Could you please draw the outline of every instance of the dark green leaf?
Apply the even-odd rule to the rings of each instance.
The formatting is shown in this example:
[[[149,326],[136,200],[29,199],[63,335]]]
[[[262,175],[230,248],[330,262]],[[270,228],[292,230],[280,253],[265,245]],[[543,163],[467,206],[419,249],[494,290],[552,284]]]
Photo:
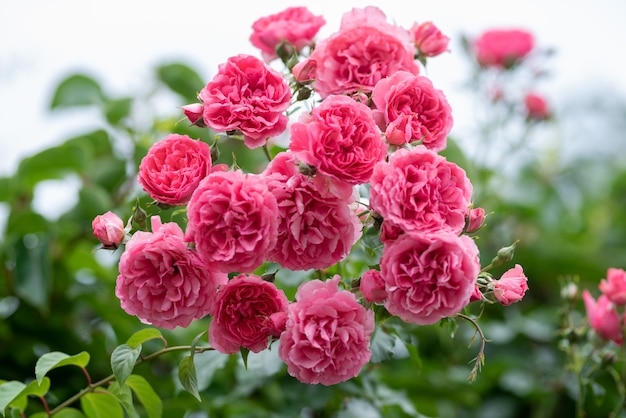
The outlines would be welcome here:
[[[39,358],[36,364],[35,371],[36,377],[38,382],[41,383],[45,375],[51,370],[58,367],[69,365],[85,368],[89,362],[90,358],[89,353],[84,351],[78,354],[71,356],[65,353],[56,351],[54,352],[46,353]]]
[[[197,381],[197,377],[194,362],[192,356],[185,356],[179,364],[179,368],[178,373],[179,379],[184,389],[195,397],[198,401],[202,401],[201,400],[198,390]]]
[[[14,191],[14,179],[11,177],[0,177],[0,202],[9,202],[13,199]]]
[[[136,364],[138,358],[141,352],[142,347],[141,344],[134,348],[126,344],[123,344],[115,348],[111,356],[111,368],[119,384],[124,385],[125,381],[131,374]]]
[[[179,63],[172,63],[162,65],[157,68],[157,78],[161,81],[173,91],[183,97],[187,103],[198,102],[197,94],[205,85],[202,79],[195,70],[186,65]]]
[[[102,389],[98,389],[97,392],[88,393],[81,397],[80,402],[83,410],[87,418],[124,418],[124,411],[117,398],[109,392]]]
[[[108,122],[114,125],[118,124],[121,120],[129,115],[131,110],[132,102],[132,98],[123,98],[119,99],[109,100],[105,102],[104,107],[105,116]]]
[[[47,312],[49,299],[52,287],[52,263],[50,259],[50,240],[49,235],[29,233],[20,238],[16,239],[13,247],[15,256],[15,289],[18,296],[22,299],[43,312]]]
[[[55,92],[50,106],[52,109],[60,107],[85,106],[100,103],[104,97],[101,87],[94,79],[82,74],[76,74],[68,77],[60,82]]]
[[[84,188],[79,191],[79,204],[81,212],[88,218],[91,219],[100,214],[107,212],[114,206],[111,196],[104,188],[94,184],[87,188]]]
[[[0,384],[0,414],[5,417],[5,410],[9,404],[13,402],[27,386],[23,383],[18,381],[10,381]]]
[[[161,331],[155,328],[146,328],[136,332],[127,340],[126,344],[131,347],[135,348],[147,341],[155,339],[163,339]]]
[[[144,407],[147,413],[149,418],[162,418],[163,406],[160,398],[146,379],[138,375],[132,375],[128,377],[126,384],[132,389],[139,400]]]
[[[248,357],[250,350],[242,346],[240,348],[240,352],[243,363],[245,369],[247,369],[248,365],[247,363]]]

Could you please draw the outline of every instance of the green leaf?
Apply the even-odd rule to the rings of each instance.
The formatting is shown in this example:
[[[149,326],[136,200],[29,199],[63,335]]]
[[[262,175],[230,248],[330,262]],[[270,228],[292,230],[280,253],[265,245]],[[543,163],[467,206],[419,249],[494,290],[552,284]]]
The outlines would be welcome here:
[[[83,395],[80,400],[81,406],[87,418],[124,418],[124,411],[119,401],[113,394],[103,389],[97,389],[96,391]]]
[[[202,401],[201,400],[198,390],[197,381],[197,377],[194,362],[192,356],[186,356],[180,362],[178,371],[179,379],[184,389],[195,397],[198,401]]]
[[[31,381],[15,398],[10,404],[11,407],[19,410],[20,411],[24,411],[28,404],[28,396],[33,396],[42,397],[49,391],[50,387],[50,380],[45,376],[40,385],[36,380]]]
[[[15,291],[19,297],[44,313],[48,312],[48,303],[52,288],[52,262],[50,259],[50,248],[51,238],[46,234],[41,234],[29,233],[20,238],[16,239],[13,247],[15,258]]]
[[[131,347],[135,348],[147,341],[155,339],[160,339],[165,340],[160,330],[153,328],[145,328],[136,332],[127,340],[126,344]]]
[[[114,207],[111,195],[103,188],[94,184],[87,188],[84,188],[79,191],[79,205],[81,213],[88,218],[91,219],[100,214],[104,213]]]
[[[141,344],[134,348],[126,344],[123,344],[115,348],[111,356],[111,366],[116,379],[120,385],[123,385],[132,372],[136,364],[138,358],[141,352],[142,347]]]
[[[83,106],[101,103],[104,96],[101,87],[94,79],[82,74],[74,74],[61,81],[54,93],[50,107],[53,109],[63,107]]]
[[[11,177],[0,177],[0,202],[9,202],[13,199],[14,191],[14,179]]]
[[[115,396],[118,401],[124,409],[129,417],[134,418],[139,417],[133,403],[133,399],[131,389],[130,387],[126,385],[120,386],[120,383],[113,381],[108,389],[110,393]]]
[[[248,366],[247,361],[250,350],[242,346],[240,346],[240,352],[244,367],[247,371]]]
[[[26,387],[24,383],[17,381],[10,381],[0,384],[0,414],[5,417],[5,411],[8,405],[12,403],[20,394]]]
[[[46,353],[39,358],[36,364],[35,371],[37,381],[41,384],[42,381],[45,375],[52,369],[68,365],[76,366],[84,369],[89,362],[90,358],[89,353],[84,351],[78,354],[71,356],[65,353],[56,351],[54,352]]]
[[[17,176],[21,187],[31,188],[37,183],[44,180],[55,179],[60,179],[69,173],[73,172],[80,173],[85,167],[86,156],[84,151],[78,147],[62,144],[62,145],[46,149],[40,152],[22,160],[19,165],[17,171]]]
[[[85,416],[80,410],[72,408],[63,408],[62,410],[52,416],[52,418],[85,418]]]
[[[163,406],[160,398],[149,383],[144,377],[137,375],[130,375],[127,380],[126,384],[132,389],[139,400],[144,407],[147,413],[149,418],[162,418]]]
[[[131,108],[132,104],[132,98],[123,98],[121,99],[117,99],[109,100],[105,102],[104,107],[105,116],[108,122],[114,125],[118,124],[123,118],[127,117],[130,113]]]
[[[181,96],[189,103],[198,102],[197,94],[205,85],[202,79],[195,70],[186,65],[179,63],[170,63],[157,67],[157,78],[161,81],[173,91]]]

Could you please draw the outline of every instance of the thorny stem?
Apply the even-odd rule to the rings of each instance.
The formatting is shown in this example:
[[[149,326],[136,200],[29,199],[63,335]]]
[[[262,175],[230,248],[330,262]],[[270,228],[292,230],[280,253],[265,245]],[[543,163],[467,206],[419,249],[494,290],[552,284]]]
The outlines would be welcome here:
[[[477,322],[472,318],[466,315],[459,313],[455,315],[460,318],[464,319],[469,322],[473,325],[477,333],[480,337],[480,347],[479,351],[477,355],[472,361],[474,361],[474,365],[468,377],[468,382],[474,382],[484,363],[484,352],[487,340],[482,330]],[[470,346],[473,341],[476,334],[475,334],[470,343]]]
[[[47,405],[44,404],[48,416],[51,416],[58,412],[64,408],[69,406],[78,400],[87,393],[94,392],[96,388],[110,382],[115,379],[114,373],[92,384],[90,384],[86,387],[51,410],[48,410]],[[171,347],[167,347],[139,359],[137,361],[134,366],[136,366],[157,357],[169,352],[191,350],[192,346],[175,346]],[[201,353],[206,351],[215,350],[211,347],[195,347],[195,353]]]

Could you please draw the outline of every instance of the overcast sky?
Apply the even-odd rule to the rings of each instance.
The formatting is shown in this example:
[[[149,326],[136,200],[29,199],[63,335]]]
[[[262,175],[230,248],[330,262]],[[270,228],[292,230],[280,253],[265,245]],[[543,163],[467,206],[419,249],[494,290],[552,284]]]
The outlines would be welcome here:
[[[626,72],[622,49],[626,42],[623,20],[626,15],[626,2],[619,0],[554,0],[532,0],[514,2],[483,0],[420,1],[270,1],[227,1],[191,0],[175,1],[117,0],[99,1],[77,0],[40,0],[16,1],[2,0],[0,4],[0,165],[0,175],[13,172],[19,158],[82,131],[86,122],[50,115],[46,111],[55,84],[70,72],[85,71],[103,82],[107,90],[122,94],[135,91],[154,65],[164,60],[177,59],[192,63],[207,79],[229,56],[241,53],[259,54],[248,42],[252,22],[262,16],[280,11],[291,5],[306,5],[313,13],[325,15],[327,23],[319,35],[325,36],[337,30],[342,13],[354,7],[377,5],[385,12],[390,20],[408,28],[416,21],[432,21],[456,41],[461,33],[473,35],[492,27],[520,27],[533,31],[540,46],[553,47],[558,51],[550,66],[555,76],[545,88],[555,95],[581,85],[599,82],[615,86],[615,93],[626,92]],[[429,75],[437,87],[443,89],[455,110],[454,88],[464,75],[459,73],[460,52],[453,50],[429,63]],[[463,117],[457,109],[454,120],[462,121]]]

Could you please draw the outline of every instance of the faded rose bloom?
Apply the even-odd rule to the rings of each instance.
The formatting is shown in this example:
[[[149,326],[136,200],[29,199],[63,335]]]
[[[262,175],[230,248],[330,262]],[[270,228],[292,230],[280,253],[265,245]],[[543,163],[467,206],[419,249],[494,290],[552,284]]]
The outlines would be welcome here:
[[[478,249],[473,239],[465,235],[459,236],[450,232],[441,232],[436,234],[406,234],[391,242],[385,244],[380,262],[381,274],[384,280],[387,296],[385,306],[389,313],[400,317],[403,321],[423,325],[432,324],[443,318],[456,314],[468,304],[475,289],[476,282],[480,269],[480,263],[478,257]]]
[[[494,29],[483,32],[474,42],[474,47],[477,59],[480,65],[487,67],[497,67],[507,69],[511,68],[529,54],[534,47],[534,36],[529,32],[525,30],[515,29]]]
[[[585,306],[588,319],[590,325],[603,339],[613,341],[620,346],[623,341],[623,335],[620,317],[615,309],[615,306],[606,295],[602,295],[598,298],[597,303],[587,290],[583,290],[582,295]]]
[[[503,305],[506,306],[521,300],[528,289],[527,281],[527,277],[524,275],[522,267],[517,263],[515,267],[508,270],[502,275],[500,279],[494,281],[494,295],[499,302]]]
[[[278,209],[275,197],[268,189],[262,177],[252,174],[245,174],[239,171],[214,171],[202,181],[192,196],[187,208],[188,222],[185,239],[190,242],[194,242],[198,252],[204,260],[223,272],[251,272],[264,262],[269,252],[275,246],[278,223]]]
[[[124,224],[121,218],[111,211],[109,211],[101,215],[95,217],[92,222],[92,228],[94,236],[98,239],[104,248],[111,249],[116,249],[123,242],[125,235]]]
[[[550,118],[551,114],[549,107],[544,97],[538,94],[530,92],[525,95],[524,100],[524,104],[526,111],[527,119],[532,120],[544,120]]]
[[[471,208],[467,216],[466,221],[465,232],[472,233],[478,231],[483,225],[485,217],[485,212],[484,208],[478,207],[476,208]]]
[[[313,61],[315,64],[305,64],[315,69],[315,81],[312,86],[323,98],[336,94],[351,94],[359,92],[369,93],[380,80],[398,71],[404,70],[416,74],[420,71],[414,59],[414,47],[407,31],[387,22],[385,14],[379,9],[373,6],[369,6],[363,9],[354,9],[343,16],[339,31],[329,37],[318,42],[308,61]]]
[[[373,89],[372,98],[376,108],[374,116],[381,130],[385,130],[387,141],[392,144],[399,145],[416,141],[423,141],[423,145],[435,151],[443,150],[446,146],[446,138],[453,125],[452,110],[445,96],[441,90],[435,89],[432,83],[427,77],[400,71],[380,81]]]
[[[263,172],[270,189],[276,198],[278,204],[279,220],[276,244],[268,256],[268,260],[278,262],[281,266],[294,270],[321,269],[332,266],[346,257],[352,246],[361,236],[362,224],[350,204],[355,200],[352,193],[340,198],[322,181],[318,181],[321,176],[317,175],[313,178],[301,174],[297,168],[297,163],[292,153],[285,152],[277,155]]]
[[[377,303],[384,302],[387,297],[387,294],[385,288],[385,282],[380,273],[380,271],[371,269],[362,274],[360,285],[360,289],[366,299],[370,302]]]
[[[119,274],[116,281],[115,294],[120,299],[122,308],[129,314],[137,316],[142,322],[171,330],[177,326],[186,327],[195,319],[201,318],[209,314],[213,304],[218,286],[227,282],[227,275],[215,271],[210,265],[204,263],[195,251],[188,250],[183,238],[183,232],[175,222],[162,224],[159,217],[151,217],[152,233],[140,231],[136,232],[127,243],[119,263]]]
[[[296,50],[300,50],[306,46],[311,45],[319,29],[326,23],[324,17],[314,15],[305,7],[289,7],[281,12],[260,18],[254,22],[252,26],[253,32],[250,38],[251,43],[261,50],[264,61],[269,62],[277,58],[276,49],[281,43],[286,42],[294,46]]]
[[[419,54],[428,57],[433,57],[441,54],[449,50],[448,47],[450,38],[442,33],[438,27],[431,22],[425,22],[419,25],[416,21],[409,31],[419,52]]]
[[[204,107],[202,103],[195,103],[191,104],[182,106],[183,112],[193,126],[194,125],[201,127],[207,127],[203,119]]]
[[[285,331],[280,335],[279,357],[287,364],[289,373],[303,383],[331,385],[346,381],[358,375],[363,365],[370,361],[371,353],[369,347],[370,337],[374,327],[374,313],[358,303],[353,293],[337,288],[341,278],[337,275],[325,282],[318,280],[306,282],[300,286],[296,294],[296,302],[289,305],[289,315]]]
[[[266,281],[255,275],[239,275],[229,280],[227,284],[219,287],[211,313],[214,317],[209,328],[209,342],[212,347],[224,354],[232,354],[240,351],[240,346],[257,353],[268,347],[269,337],[279,334],[281,330],[274,330],[274,324],[270,317],[278,312],[286,312],[289,302],[283,291],[278,289],[274,284]]]
[[[146,192],[157,202],[173,205],[183,205],[188,202],[193,192],[201,181],[211,170],[212,165],[209,146],[204,142],[192,139],[186,135],[170,134],[162,140],[152,145],[147,154],[141,161],[139,168],[138,181]]]
[[[291,90],[281,74],[266,65],[256,57],[243,54],[228,58],[226,63],[220,65],[218,73],[199,93],[199,97],[204,106],[203,118],[206,124],[213,129],[220,132],[239,131],[243,132],[245,145],[252,149],[265,145],[267,138],[279,135],[286,129],[288,118],[284,113],[290,104]]]
[[[370,202],[371,208],[383,217],[386,222],[391,222],[406,232],[435,232],[448,230],[458,234],[464,229],[472,192],[472,186],[463,169],[434,152],[421,145],[410,150],[399,149],[390,156],[388,162],[382,161],[377,164],[371,177]]]
[[[290,150],[304,163],[316,167],[318,172],[353,185],[360,184],[368,182],[375,164],[385,158],[387,146],[381,137],[380,132],[373,119],[371,110],[365,105],[357,102],[346,96],[329,96],[309,114],[303,114],[299,122],[293,123],[290,128],[291,136]]]
[[[600,291],[612,302],[617,305],[626,305],[626,271],[615,268],[609,268],[607,272],[607,278],[602,280],[599,285]]]

